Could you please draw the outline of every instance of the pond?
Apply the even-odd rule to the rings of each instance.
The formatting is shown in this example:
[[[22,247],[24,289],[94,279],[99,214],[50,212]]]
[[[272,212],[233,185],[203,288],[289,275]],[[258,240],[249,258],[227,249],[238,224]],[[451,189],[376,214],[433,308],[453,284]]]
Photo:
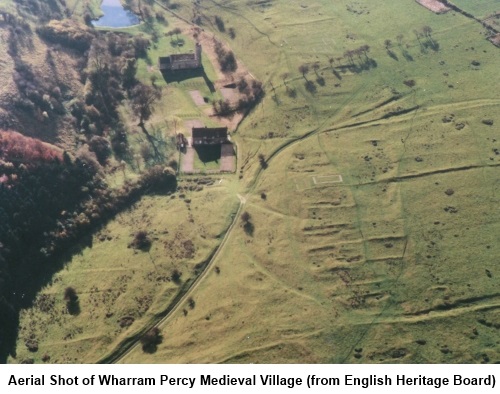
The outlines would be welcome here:
[[[126,27],[138,24],[139,20],[137,16],[131,12],[124,9],[122,3],[118,0],[103,0],[101,5],[101,9],[104,14],[102,17],[95,21],[93,21],[93,25],[97,27],[110,27],[115,28]]]

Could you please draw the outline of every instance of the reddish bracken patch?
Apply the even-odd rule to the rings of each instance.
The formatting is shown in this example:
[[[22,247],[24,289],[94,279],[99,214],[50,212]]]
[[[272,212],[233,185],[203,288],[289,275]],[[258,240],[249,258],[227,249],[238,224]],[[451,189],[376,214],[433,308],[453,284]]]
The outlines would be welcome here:
[[[0,130],[0,159],[11,162],[18,162],[27,164],[42,161],[52,161],[56,159],[62,160],[63,151],[62,150],[52,145],[33,138],[23,136],[22,134],[12,131],[4,131]]]

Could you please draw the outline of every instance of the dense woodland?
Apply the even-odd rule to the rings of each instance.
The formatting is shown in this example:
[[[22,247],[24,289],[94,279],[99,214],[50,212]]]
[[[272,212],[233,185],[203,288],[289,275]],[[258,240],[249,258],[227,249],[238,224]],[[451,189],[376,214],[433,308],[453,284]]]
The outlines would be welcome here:
[[[150,116],[152,103],[159,94],[154,87],[144,85],[136,79],[137,59],[145,55],[149,42],[146,38],[119,33],[101,33],[86,25],[65,19],[69,14],[64,0],[16,0],[17,14],[4,11],[2,26],[8,38],[8,53],[14,64],[12,79],[15,90],[10,93],[9,100],[1,101],[0,131],[0,145],[0,362],[5,360],[16,340],[19,308],[29,304],[38,290],[60,266],[62,254],[70,246],[81,243],[90,232],[118,212],[133,203],[145,193],[169,192],[176,189],[175,173],[164,166],[151,166],[137,181],[127,182],[119,189],[110,189],[104,180],[103,174],[113,153],[120,160],[133,160],[128,144],[126,128],[120,119],[117,109],[125,100],[129,102],[145,133],[144,122]],[[33,135],[50,141],[63,129],[70,134],[79,136],[77,145],[66,151],[21,134]],[[70,83],[66,80],[55,78],[57,68],[55,57],[56,51],[64,59],[76,63],[79,80]],[[51,75],[44,75],[29,56],[36,40],[46,47],[45,63],[55,72]]]

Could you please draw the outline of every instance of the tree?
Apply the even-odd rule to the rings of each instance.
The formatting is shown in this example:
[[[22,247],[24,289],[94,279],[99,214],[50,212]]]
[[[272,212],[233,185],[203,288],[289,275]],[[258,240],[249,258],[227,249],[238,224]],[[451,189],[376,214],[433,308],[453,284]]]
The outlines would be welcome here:
[[[157,349],[158,343],[159,345],[162,341],[162,337],[161,332],[158,327],[154,327],[141,337],[140,342],[141,342],[143,351],[149,353],[154,353]]]
[[[313,69],[316,75],[317,75],[318,70],[320,69],[320,65],[319,62],[315,62],[312,66]]]
[[[348,51],[344,52],[344,57],[348,58],[350,63],[352,64],[350,65],[354,65],[353,55],[355,54],[354,51],[350,50],[346,50]]]
[[[182,30],[180,28],[176,28],[174,29],[173,29],[172,33],[176,35],[177,42],[179,40],[178,35],[182,33]]]
[[[399,34],[396,38],[398,42],[398,46],[400,46],[401,48],[402,44],[404,37],[402,34]]]
[[[283,82],[287,92],[288,92],[288,86],[286,81],[289,77],[289,73],[287,72],[286,72],[282,74],[281,75],[282,80],[283,78]]]
[[[64,293],[64,300],[66,301],[75,302],[79,299],[78,298],[76,291],[73,287],[66,287]]]
[[[89,147],[91,151],[95,153],[97,159],[101,165],[104,165],[111,153],[111,147],[109,141],[105,137],[93,135],[89,142]]]
[[[306,75],[309,71],[309,66],[306,64],[301,64],[298,69],[300,73],[301,73],[305,80],[306,79],[307,81]]]
[[[135,233],[133,241],[129,244],[129,247],[140,250],[147,251],[150,249],[152,242],[148,235],[148,231],[142,230]]]
[[[244,221],[242,222],[247,222],[251,220],[251,215],[246,211],[242,213],[241,219]]]
[[[139,119],[138,125],[142,127],[144,126],[144,122],[148,120],[152,114],[154,110],[154,105],[161,97],[161,91],[158,89],[141,83],[133,88],[132,93],[132,108],[134,113]]]
[[[388,51],[392,46],[392,41],[390,39],[386,39],[384,42],[385,49]]]
[[[79,314],[80,310],[78,298],[76,291],[73,287],[67,287],[64,292],[64,299],[66,302],[66,306],[69,314],[74,315],[75,315]]]
[[[136,76],[137,68],[137,64],[136,59],[132,58],[130,58],[126,60],[125,64],[122,69],[121,72],[123,78],[123,82],[122,83],[124,87],[128,89],[134,85],[136,81],[135,76]]]
[[[145,37],[141,34],[138,35],[133,38],[133,43],[135,51],[135,55],[137,58],[142,57],[146,57],[147,53],[147,50],[150,45],[150,41]]]
[[[366,60],[368,60],[368,56],[367,53],[370,52],[370,46],[365,44],[366,45],[364,45],[360,47],[360,51],[365,55]]]

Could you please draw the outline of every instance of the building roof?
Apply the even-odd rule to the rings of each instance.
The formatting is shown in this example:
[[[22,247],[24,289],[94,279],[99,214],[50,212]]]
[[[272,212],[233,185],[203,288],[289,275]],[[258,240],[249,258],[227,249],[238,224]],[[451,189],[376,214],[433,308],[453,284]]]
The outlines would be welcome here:
[[[192,137],[195,138],[227,138],[228,132],[228,128],[226,127],[209,128],[205,127],[193,127],[192,130]]]
[[[159,57],[159,63],[161,66],[166,65],[173,64],[171,63],[190,61],[196,60],[196,55],[191,53],[186,53],[188,54],[173,54],[169,56],[163,57]]]

